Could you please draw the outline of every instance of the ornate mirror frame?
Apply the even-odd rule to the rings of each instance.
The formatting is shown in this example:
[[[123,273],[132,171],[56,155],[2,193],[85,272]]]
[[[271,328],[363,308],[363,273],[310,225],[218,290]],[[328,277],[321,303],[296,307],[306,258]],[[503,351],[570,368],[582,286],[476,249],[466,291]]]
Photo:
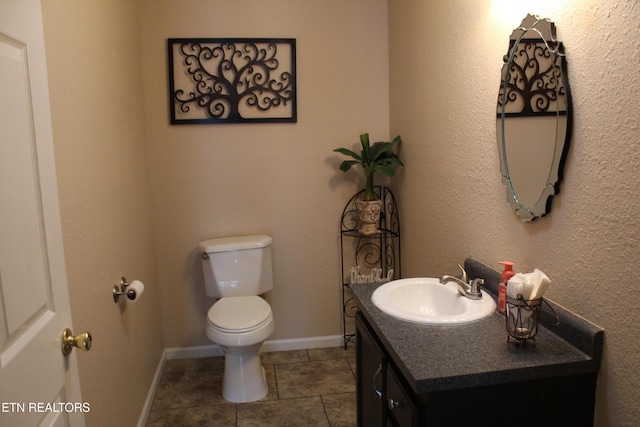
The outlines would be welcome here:
[[[550,210],[552,196],[559,191],[559,184],[562,179],[564,164],[571,137],[572,116],[571,111],[571,97],[567,78],[566,63],[563,44],[555,38],[555,23],[529,14],[510,36],[509,51],[504,58],[497,107],[497,141],[500,158],[502,181],[506,189],[509,204],[525,223],[547,214]]]

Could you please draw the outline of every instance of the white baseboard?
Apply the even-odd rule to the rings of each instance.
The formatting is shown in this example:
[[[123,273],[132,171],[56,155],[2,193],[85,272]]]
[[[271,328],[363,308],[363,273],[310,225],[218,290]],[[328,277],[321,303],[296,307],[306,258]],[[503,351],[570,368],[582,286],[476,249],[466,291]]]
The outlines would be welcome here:
[[[343,339],[342,335],[334,335],[332,336],[309,337],[305,338],[276,340],[266,341],[261,348],[261,352],[269,352],[293,350],[343,346]],[[210,345],[172,348],[165,349],[167,360],[190,358],[198,358],[205,357],[222,356],[223,352],[219,345],[215,344]]]
[[[211,344],[212,345],[184,347],[168,348],[166,350],[166,359],[168,360],[207,357],[222,356],[223,352],[219,345]]]
[[[162,353],[148,392],[136,427],[142,427],[146,426],[155,396],[164,368],[165,363],[167,359],[166,355],[168,350],[164,349]]]
[[[147,423],[153,402],[162,374],[166,360],[222,356],[223,352],[219,345],[211,344],[212,345],[186,347],[166,348],[162,354],[157,367],[136,427],[144,427]],[[261,352],[269,352],[306,349],[332,347],[338,347],[343,345],[343,339],[342,335],[335,335],[331,336],[326,336],[266,341],[261,348]]]
[[[289,339],[266,341],[261,348],[261,352],[268,352],[292,350],[309,349],[317,348],[334,347],[343,346],[343,339],[342,335],[335,335],[333,336],[328,336],[312,337],[296,339]]]

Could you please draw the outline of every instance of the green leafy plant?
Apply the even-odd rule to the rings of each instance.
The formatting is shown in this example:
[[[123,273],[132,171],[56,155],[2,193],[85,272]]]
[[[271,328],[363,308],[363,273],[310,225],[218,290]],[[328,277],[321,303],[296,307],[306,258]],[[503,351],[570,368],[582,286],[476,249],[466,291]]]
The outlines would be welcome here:
[[[344,160],[340,165],[340,169],[345,172],[355,165],[360,165],[364,170],[366,177],[366,188],[364,193],[361,198],[365,201],[370,201],[377,200],[377,196],[374,192],[373,187],[373,178],[375,173],[385,176],[390,177],[394,176],[395,172],[392,166],[404,166],[397,154],[393,152],[395,146],[402,142],[400,135],[396,136],[391,142],[376,142],[370,146],[369,137],[369,133],[360,135],[360,140],[362,148],[360,154],[345,148],[339,148],[332,150],[354,159],[355,160]]]

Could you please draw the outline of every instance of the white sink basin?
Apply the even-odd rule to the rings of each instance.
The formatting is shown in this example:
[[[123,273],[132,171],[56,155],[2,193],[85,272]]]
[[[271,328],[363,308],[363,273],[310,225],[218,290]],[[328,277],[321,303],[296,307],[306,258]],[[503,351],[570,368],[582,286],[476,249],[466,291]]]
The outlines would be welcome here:
[[[437,324],[442,325],[471,323],[488,317],[495,311],[496,305],[493,299],[485,292],[480,300],[472,300],[460,294],[456,283],[449,282],[445,285],[441,284],[437,278],[407,278],[388,282],[376,289],[372,295],[372,301],[376,307],[385,313],[401,320],[424,324]]]

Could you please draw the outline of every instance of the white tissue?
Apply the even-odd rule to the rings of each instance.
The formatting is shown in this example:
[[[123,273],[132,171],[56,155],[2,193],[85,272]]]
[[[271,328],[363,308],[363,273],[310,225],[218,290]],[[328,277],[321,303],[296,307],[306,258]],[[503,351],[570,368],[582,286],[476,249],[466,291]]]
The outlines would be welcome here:
[[[507,294],[510,298],[521,298],[525,300],[531,300],[541,298],[548,288],[551,283],[550,279],[543,272],[536,268],[533,273],[517,273],[508,281]]]
[[[536,268],[533,273],[535,279],[536,287],[530,299],[536,299],[541,298],[548,288],[551,283],[551,281],[545,273]]]
[[[137,280],[133,280],[129,286],[127,287],[127,291],[132,290],[136,291],[135,292],[135,297],[134,299],[130,299],[130,301],[134,302],[138,300],[140,298],[144,291],[144,285],[141,281]]]
[[[520,294],[524,297],[523,290],[523,286],[527,279],[525,274],[521,273],[517,273],[513,276],[512,276],[508,282],[507,291],[507,296],[516,300]]]

